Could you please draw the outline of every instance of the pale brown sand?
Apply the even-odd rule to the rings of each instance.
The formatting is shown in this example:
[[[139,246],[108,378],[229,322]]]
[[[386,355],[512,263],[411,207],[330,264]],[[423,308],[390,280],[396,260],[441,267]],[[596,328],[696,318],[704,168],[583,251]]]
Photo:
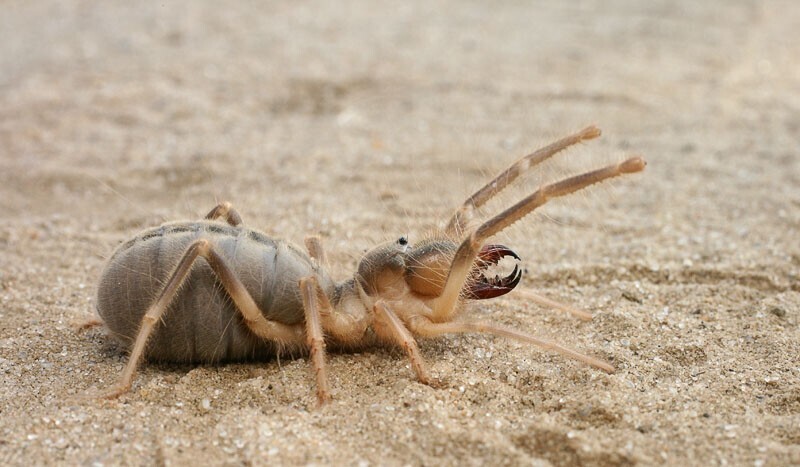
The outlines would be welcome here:
[[[795,2],[621,2],[492,3],[488,2],[288,2],[277,4],[210,2],[3,2],[0,18],[0,455],[1,464],[388,464],[694,464],[783,465],[800,462],[799,310],[800,142],[800,11]],[[78,396],[113,383],[127,359],[100,329],[79,333],[70,326],[93,310],[94,288],[104,258],[119,241],[163,220],[199,218],[219,199],[233,200],[249,225],[299,243],[305,234],[320,232],[342,278],[365,247],[406,233],[416,239],[484,180],[523,153],[592,122],[606,134],[535,172],[485,212],[495,212],[546,180],[641,153],[649,159],[647,171],[556,203],[499,236],[525,259],[524,285],[596,313],[588,324],[509,298],[481,304],[471,314],[538,333],[613,362],[619,371],[611,376],[535,348],[485,336],[455,336],[420,344],[441,389],[418,384],[401,353],[387,349],[329,357],[335,401],[317,411],[306,360],[213,366],[146,365],[130,393],[113,402],[83,401]]]

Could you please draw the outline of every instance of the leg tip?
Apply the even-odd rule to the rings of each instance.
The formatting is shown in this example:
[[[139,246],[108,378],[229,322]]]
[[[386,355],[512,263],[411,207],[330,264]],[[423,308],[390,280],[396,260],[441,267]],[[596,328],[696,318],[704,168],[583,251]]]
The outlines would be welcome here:
[[[317,401],[317,408],[322,408],[327,405],[332,401],[332,396],[328,393],[324,393],[322,394],[318,394]]]
[[[647,164],[645,160],[641,157],[634,157],[625,161],[620,164],[620,173],[630,173],[639,172],[645,169]]]
[[[599,137],[602,133],[600,129],[593,125],[582,130],[579,134],[580,139],[583,140],[593,139]]]

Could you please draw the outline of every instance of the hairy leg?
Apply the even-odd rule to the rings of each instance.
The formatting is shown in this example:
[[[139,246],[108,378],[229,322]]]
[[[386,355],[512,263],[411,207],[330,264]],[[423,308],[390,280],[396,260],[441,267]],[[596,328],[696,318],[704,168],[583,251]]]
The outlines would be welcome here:
[[[299,283],[305,314],[306,343],[310,351],[310,357],[317,384],[317,390],[318,404],[321,406],[330,400],[330,392],[325,361],[325,342],[321,320],[321,307],[331,307],[327,299],[323,305],[319,297],[316,279],[312,276],[301,279]]]
[[[435,323],[423,317],[418,317],[409,324],[414,334],[426,337],[433,337],[449,333],[487,333],[501,336],[536,345],[544,349],[554,351],[610,373],[616,370],[608,363],[590,356],[582,354],[574,350],[551,341],[539,338],[534,336],[511,328],[478,322],[457,322]]]
[[[212,220],[219,218],[224,218],[229,225],[233,226],[237,226],[241,224],[242,220],[237,210],[233,207],[231,203],[226,201],[227,202],[222,202],[215,206],[205,217],[205,219]]]
[[[516,288],[510,298],[524,299],[545,307],[553,308],[557,310],[569,313],[578,318],[585,321],[589,321],[592,320],[592,315],[585,311],[577,309],[569,305],[558,302],[530,290]]]
[[[413,336],[396,314],[381,301],[379,301],[374,305],[374,309],[377,319],[376,324],[381,324],[384,326],[376,326],[376,331],[380,332],[381,336],[402,348],[406,352],[412,367],[419,381],[425,384],[430,384],[430,379],[423,359]]]
[[[583,141],[599,137],[601,133],[598,128],[591,126],[564,138],[521,158],[468,198],[455,212],[448,223],[445,231],[450,237],[460,238],[467,228],[467,224],[473,215],[474,209],[480,207],[531,168],[543,162],[554,155],[570,146],[577,144]]]
[[[432,319],[437,323],[451,320],[465,282],[478,252],[486,240],[527,215],[553,198],[563,196],[610,178],[643,170],[646,164],[642,158],[634,157],[623,162],[572,177],[541,187],[535,192],[499,214],[486,221],[464,239],[456,252],[442,293],[434,305]]]
[[[319,266],[323,267],[327,267],[327,260],[324,249],[322,245],[320,237],[315,235],[311,235],[304,238],[304,243],[307,251],[310,257],[316,261]]]

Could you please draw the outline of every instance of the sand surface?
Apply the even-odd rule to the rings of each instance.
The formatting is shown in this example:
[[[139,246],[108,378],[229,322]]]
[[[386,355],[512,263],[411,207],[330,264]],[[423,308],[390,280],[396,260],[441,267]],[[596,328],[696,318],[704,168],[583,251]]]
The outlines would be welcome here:
[[[794,1],[646,2],[457,2],[225,2],[3,2],[0,18],[0,464],[118,464],[567,465],[695,464],[774,465],[800,464],[800,149],[800,9]],[[93,311],[98,274],[114,247],[140,230],[168,220],[199,218],[220,199],[235,202],[247,225],[299,244],[307,233],[321,234],[338,279],[345,278],[368,246],[406,234],[414,242],[490,176],[529,151],[589,124],[598,124],[605,134],[537,169],[481,212],[489,216],[548,181],[640,153],[650,162],[645,171],[555,202],[497,236],[523,257],[525,287],[594,312],[589,324],[511,296],[474,305],[465,317],[489,320],[545,336],[612,362],[619,369],[613,376],[539,349],[491,336],[461,335],[421,341],[421,350],[440,386],[418,384],[402,352],[390,348],[329,356],[334,401],[317,411],[312,379],[306,359],[209,366],[149,364],[143,367],[131,392],[114,401],[82,400],[81,396],[115,383],[127,356],[99,327],[80,333],[73,326]]]

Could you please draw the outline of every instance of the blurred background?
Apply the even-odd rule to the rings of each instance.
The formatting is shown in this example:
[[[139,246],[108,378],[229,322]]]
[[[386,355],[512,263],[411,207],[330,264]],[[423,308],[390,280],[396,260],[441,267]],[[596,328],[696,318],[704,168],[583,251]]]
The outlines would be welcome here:
[[[0,450],[8,462],[116,463],[151,459],[181,463],[194,461],[381,463],[482,462],[567,464],[706,463],[786,464],[800,461],[800,372],[798,364],[800,181],[800,43],[796,40],[800,11],[793,1],[360,2],[230,2],[6,1],[0,15],[0,363],[2,371]],[[219,200],[233,201],[247,225],[300,244],[305,234],[320,233],[340,279],[352,270],[361,252],[376,242],[406,234],[415,239],[444,220],[458,203],[518,157],[589,124],[599,125],[605,135],[548,162],[487,207],[483,215],[495,213],[545,182],[639,154],[646,156],[649,169],[552,204],[500,235],[523,257],[526,274],[523,285],[596,312],[594,323],[580,324],[513,299],[475,310],[478,317],[538,332],[611,361],[621,370],[611,378],[542,352],[483,336],[455,337],[423,344],[423,351],[445,388],[436,390],[416,384],[399,352],[332,356],[331,367],[337,401],[327,412],[309,412],[312,393],[305,362],[213,368],[147,366],[133,394],[115,405],[65,403],[67,396],[114,379],[126,358],[98,332],[76,334],[69,323],[93,311],[94,284],[105,259],[119,242],[165,220],[200,218]]]

